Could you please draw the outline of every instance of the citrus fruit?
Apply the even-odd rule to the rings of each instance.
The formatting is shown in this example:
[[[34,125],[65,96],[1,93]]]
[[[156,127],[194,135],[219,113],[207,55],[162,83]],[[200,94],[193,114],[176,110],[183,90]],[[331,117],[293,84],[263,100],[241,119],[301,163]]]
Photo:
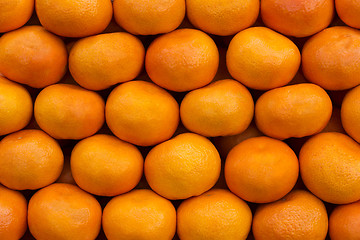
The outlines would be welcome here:
[[[117,32],[115,33],[100,34],[98,35],[84,38],[75,43],[70,52],[69,59],[69,69],[76,82],[83,87],[92,90],[102,90],[108,88],[113,85],[121,82],[125,82],[133,79],[139,74],[143,66],[145,51],[141,41],[134,36],[125,32]]]
[[[227,190],[223,189],[213,189],[198,196],[183,201],[178,208],[177,213],[177,232],[181,240],[190,240],[194,239],[201,240],[217,240],[219,239],[234,240],[246,239],[251,227],[252,215],[251,211],[246,202],[242,200]]]
[[[109,202],[104,209],[102,221],[103,221],[103,229],[108,240],[126,240],[130,239],[143,240],[159,240],[157,239],[171,240],[175,234],[176,228],[176,211],[171,202],[158,195],[152,191],[147,189],[138,189],[113,198]]]
[[[81,139],[95,134],[102,126],[104,122],[104,113],[105,107],[104,100],[96,92],[89,91],[75,85],[67,84],[54,84],[43,89],[36,98],[34,106],[34,115],[39,127],[53,137],[59,139]]]
[[[360,28],[360,1],[358,0],[335,0],[336,11],[341,20],[347,25],[356,28]]]
[[[234,135],[242,132],[247,129],[253,117],[254,109],[254,103],[250,92],[241,84],[234,80],[227,79],[214,82],[209,85],[202,88],[191,91],[182,100],[180,108],[180,112],[181,120],[185,127],[191,131],[205,136],[209,136],[213,137],[218,136]]]
[[[343,100],[341,108],[341,121],[343,126],[345,130],[352,138],[358,142],[360,142],[360,123],[359,125],[360,117],[360,86],[358,86],[348,92]]]
[[[174,134],[179,122],[179,106],[175,99],[165,90],[152,83],[138,80],[124,83],[116,87],[109,95],[106,104],[106,121],[110,129],[116,136],[125,141],[142,146],[149,146],[157,144],[168,139]]]
[[[345,204],[360,200],[360,145],[344,134],[333,132],[316,134],[306,142],[301,149],[299,157],[301,177],[305,185],[311,192],[324,201],[337,204]]]
[[[31,97],[28,91],[21,85],[8,80],[5,78],[0,76],[0,106],[1,104],[0,113],[0,135],[4,135],[20,130],[26,126],[30,121],[32,115],[33,109],[33,105]]]
[[[187,17],[194,26],[208,33],[218,35],[225,36],[235,34],[240,31],[251,26],[256,20],[258,16],[260,4],[258,0],[233,1],[231,0],[209,0],[205,1],[197,0],[186,0],[186,7]]]
[[[360,240],[360,202],[355,202],[353,203],[336,206],[332,212],[329,218],[329,235],[332,240],[340,240],[344,239],[355,240]]]
[[[360,60],[360,31],[346,26],[335,26],[324,30],[310,38],[305,44],[302,51],[302,69],[305,76],[308,80],[328,90],[345,90],[356,86],[360,84],[360,69],[357,64]]]
[[[221,165],[221,159],[214,145],[206,138],[193,133],[183,133],[173,138],[154,147],[146,156],[144,168],[145,176],[151,188],[156,192],[165,198],[173,200],[178,199],[184,199],[201,194],[213,187],[219,177]]]
[[[298,178],[299,166],[297,156],[290,147],[281,141],[263,136],[265,137],[257,137],[246,139],[234,147],[229,153],[225,162],[225,176],[227,185],[231,191],[241,198],[247,201],[259,203],[273,202],[281,198],[291,191],[295,184]]]
[[[263,27],[253,27],[242,31],[236,35],[231,41],[228,48],[226,56],[226,62],[229,72],[234,78],[250,88],[261,90],[271,89],[285,85],[293,79],[299,68],[301,58],[300,53],[296,45],[290,40],[284,36],[270,29]]]
[[[56,83],[62,78],[66,71],[67,57],[67,52],[64,42],[57,36],[47,31],[42,26],[26,26],[21,28],[4,34],[0,39],[0,71],[4,76],[13,81],[28,85],[35,88],[41,88]]]
[[[27,228],[27,202],[24,196],[19,192],[12,190],[6,188],[0,185],[0,239],[15,240],[21,239],[25,232]]]
[[[304,37],[312,35],[327,27],[332,21],[334,14],[334,0],[261,0],[261,16],[265,25],[283,34],[296,37]]]
[[[100,231],[102,210],[100,205],[96,199],[91,195],[85,192],[76,186],[71,184],[59,183],[55,183],[36,192],[29,201],[28,212],[28,223],[31,234],[38,240],[61,239],[78,239],[91,240],[96,238]]]
[[[147,51],[145,59],[145,67],[148,74],[152,81],[158,85],[169,90],[180,92],[187,91],[202,87],[206,85],[212,81],[217,71],[219,63],[219,53],[216,44],[208,35],[201,31],[194,29],[179,29],[169,33],[165,34],[155,39],[150,45]]]
[[[265,92],[257,101],[255,107],[255,118],[258,129],[267,135],[274,138],[283,139],[294,137],[298,138],[315,134],[321,131],[327,124],[331,118],[332,110],[332,103],[330,98],[324,89],[314,84],[306,83],[281,87]]]
[[[0,169],[0,183],[9,188],[17,190],[36,189],[44,187],[56,181],[62,170],[64,159],[62,151],[58,143],[44,132],[40,130],[27,129],[10,134],[1,140],[0,145],[0,165],[2,166]]]
[[[252,228],[254,236],[256,240],[283,240],[287,239],[296,240],[301,240],[305,239],[312,240],[322,240],[326,238],[328,227],[328,219],[326,209],[322,201],[307,191],[301,190],[294,190],[278,201],[261,205],[256,210],[253,220]]]
[[[185,0],[113,0],[114,10],[114,16],[117,23],[127,31],[133,34],[140,35],[153,35],[170,32],[176,29],[180,25],[184,18],[185,14]]]
[[[41,24],[48,30],[58,35],[66,37],[83,37],[100,33],[107,27],[111,20],[113,12],[111,0],[75,0],[77,1],[69,0],[35,0],[35,6],[36,12]]]
[[[71,172],[78,186],[84,190],[93,194],[105,196],[115,196],[129,191],[135,187],[139,182],[143,172],[143,158],[139,150],[134,146],[128,143],[122,141],[113,136],[109,135],[99,134],[100,135],[95,135],[82,140],[76,144],[71,154]]]
[[[8,32],[14,30],[23,26],[30,18],[33,12],[34,8],[34,0],[0,0],[0,7],[1,11],[0,20],[0,32]]]

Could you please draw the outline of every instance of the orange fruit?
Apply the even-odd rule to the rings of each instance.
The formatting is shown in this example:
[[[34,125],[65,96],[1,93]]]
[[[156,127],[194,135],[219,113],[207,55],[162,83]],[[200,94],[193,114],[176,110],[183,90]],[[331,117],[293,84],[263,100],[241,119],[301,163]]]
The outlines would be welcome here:
[[[324,201],[337,204],[345,204],[360,200],[360,145],[344,134],[332,132],[322,133],[316,135],[311,138],[302,146],[299,157],[300,167],[300,171],[303,182],[310,191]]]
[[[113,0],[114,10],[114,16],[117,23],[128,32],[138,35],[153,35],[170,32],[176,29],[180,25],[184,18],[185,14],[185,0],[152,0],[154,1],[146,0]]]
[[[34,6],[34,0],[0,0],[0,7],[1,11],[0,20],[0,32],[8,32],[16,29],[19,28],[25,24],[30,18],[33,12]]]
[[[168,199],[174,200],[179,199],[184,199],[201,194],[213,187],[219,177],[221,165],[221,159],[214,145],[206,138],[193,133],[184,133],[154,147],[147,155],[145,161],[144,170],[145,176],[150,186],[155,192]]]
[[[144,61],[145,50],[140,40],[134,36],[125,32],[118,32],[114,33],[101,34],[89,37],[79,40],[71,49],[69,57],[69,69],[76,82],[83,87],[92,90],[102,90],[108,88],[113,85],[121,82],[125,82],[133,79],[139,74],[142,69]]]
[[[205,1],[197,0],[186,0],[186,7],[187,17],[194,26],[208,33],[223,36],[236,34],[238,32],[253,25],[257,18],[259,13],[259,7],[260,5],[259,0],[234,1],[230,0],[209,0]]]
[[[141,146],[149,146],[157,144],[168,139],[174,134],[179,122],[179,107],[177,102],[168,92],[152,83],[143,81],[131,81],[120,85],[111,92],[106,103],[106,121],[110,129],[116,136],[125,141]]]
[[[353,240],[360,240],[360,202],[355,202],[349,204],[337,206],[332,212],[329,218],[329,235],[332,240],[340,240],[344,239]]]
[[[247,201],[259,203],[265,203],[275,201],[285,196],[294,186],[298,178],[299,166],[298,160],[296,155],[290,147],[281,141],[264,136],[251,138],[243,141],[234,147],[229,153],[225,162],[225,177],[227,185],[231,191],[241,198]]]
[[[198,196],[183,201],[178,208],[177,213],[177,232],[181,240],[190,240],[194,239],[201,240],[216,240],[220,239],[233,240],[245,240],[249,233],[251,227],[252,215],[251,211],[246,202],[242,200],[227,190],[223,189],[213,189]]]
[[[34,115],[39,127],[53,137],[59,139],[81,139],[95,134],[102,126],[104,122],[104,111],[105,107],[104,100],[96,93],[71,84],[56,84],[47,87],[40,92],[35,100],[34,109]]]
[[[346,26],[337,26],[335,27],[328,28],[315,35],[306,42],[302,51],[302,69],[305,76],[308,80],[328,90],[343,90],[348,89],[360,84],[360,69],[357,64],[360,60],[360,31]]]
[[[102,210],[100,205],[96,199],[91,195],[83,191],[78,187],[71,184],[60,183],[56,183],[42,189],[35,193],[29,201],[28,212],[28,223],[30,232],[37,240],[60,239],[86,239],[90,240],[96,238],[100,231]]]
[[[324,89],[314,84],[304,83],[273,89],[264,93],[257,101],[255,107],[255,118],[258,129],[267,135],[274,138],[283,139],[294,137],[298,138],[315,134],[321,131],[327,124],[331,118],[332,110],[332,103],[330,98]]]
[[[234,135],[242,132],[247,129],[253,117],[254,111],[254,103],[250,92],[241,84],[233,80],[227,79],[214,82],[207,86],[192,91],[185,96],[181,102],[180,111],[181,120],[185,127],[191,131],[205,136],[209,136],[213,137],[218,136]]]
[[[176,226],[176,211],[171,202],[154,193],[153,191],[146,189],[138,189],[111,199],[104,209],[102,221],[103,221],[103,229],[108,240],[126,240],[130,239],[143,240],[159,240],[157,239],[171,240],[175,234]]]
[[[256,240],[283,240],[287,239],[296,240],[301,240],[305,239],[312,240],[316,240],[325,239],[328,228],[328,219],[326,209],[323,202],[307,191],[301,190],[294,190],[278,201],[262,205],[257,208],[254,215],[252,227],[253,233]]]
[[[215,145],[221,156],[225,159],[230,150],[238,144],[243,141],[249,138],[261,136],[263,135],[257,128],[255,124],[252,122],[247,129],[243,132],[239,134],[230,136],[224,136],[213,138],[214,145]]]
[[[304,37],[312,35],[327,27],[332,21],[334,14],[334,0],[261,0],[261,16],[265,25],[283,34],[296,37]]]
[[[56,83],[62,78],[66,71],[67,57],[67,52],[64,42],[58,37],[50,33],[40,26],[26,26],[21,28],[4,34],[0,39],[0,72],[9,79],[36,88],[41,88]]]
[[[129,191],[135,187],[139,182],[142,176],[143,170],[143,158],[139,150],[134,146],[128,143],[122,141],[110,135],[98,134],[85,139],[77,143],[74,148],[71,155],[71,170],[74,178],[78,186],[90,193],[103,196],[115,196]]]
[[[162,87],[173,91],[180,92],[187,91],[202,87],[206,85],[212,81],[217,71],[219,63],[219,53],[216,44],[208,35],[201,31],[194,29],[179,29],[169,33],[165,34],[155,39],[150,45],[146,53],[145,62],[146,71],[153,82]]]
[[[9,188],[17,190],[36,189],[44,187],[56,181],[62,170],[64,158],[61,148],[57,142],[41,130],[32,130],[28,129],[13,133],[2,139],[0,143],[0,165],[2,166],[0,169],[0,183]]]
[[[5,78],[0,76],[0,99],[1,104],[0,113],[0,135],[4,135],[20,130],[26,126],[30,122],[33,110],[33,105],[31,97],[28,91],[21,85],[8,80]]]
[[[347,133],[355,140],[360,143],[360,123],[359,125],[360,117],[360,86],[358,86],[348,92],[343,100],[341,108],[341,121],[344,128]]]
[[[341,20],[349,26],[356,28],[360,28],[360,1],[358,0],[335,0],[336,11]]]
[[[253,27],[242,31],[236,35],[231,41],[228,48],[226,56],[226,62],[229,72],[234,78],[250,88],[261,90],[266,90],[286,85],[288,83],[294,78],[300,66],[301,56],[297,47],[291,40],[280,34],[270,29],[263,27]]]
[[[78,0],[74,1],[70,0],[35,0],[35,6],[36,12],[42,26],[43,26],[48,30],[58,35],[66,37],[84,37],[100,33],[105,30],[112,18],[113,13],[111,0]]]
[[[27,228],[27,202],[24,196],[19,192],[12,190],[6,188],[0,185],[0,236],[1,239],[14,240],[21,239],[25,232]]]

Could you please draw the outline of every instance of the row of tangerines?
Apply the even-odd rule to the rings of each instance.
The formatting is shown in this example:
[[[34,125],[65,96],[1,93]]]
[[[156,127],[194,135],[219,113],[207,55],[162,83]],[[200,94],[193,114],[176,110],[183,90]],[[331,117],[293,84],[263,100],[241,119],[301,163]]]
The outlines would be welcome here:
[[[183,201],[176,210],[170,201],[147,189],[137,190],[115,197],[109,201],[102,212],[101,206],[93,196],[70,184],[57,183],[44,188],[35,193],[28,203],[20,193],[0,186],[0,200],[1,206],[6,206],[11,215],[2,218],[2,222],[12,220],[8,226],[2,227],[0,232],[2,239],[20,239],[28,227],[33,236],[37,239],[96,239],[100,231],[101,225],[105,234],[108,239],[136,239],[143,240],[172,239],[176,231],[180,239],[190,240],[199,239],[246,239],[252,225],[252,231],[255,238],[260,240],[271,239],[325,239],[329,228],[331,240],[344,239],[355,239],[359,236],[358,219],[360,206],[359,202],[337,207],[328,218],[324,204],[312,194],[303,190],[293,190],[284,199],[258,207],[253,217],[249,207],[246,203],[228,190],[220,189],[213,189],[199,196]]]
[[[286,35],[298,37],[304,37],[312,35],[327,27],[333,18],[335,9],[341,19],[348,25],[360,29],[360,19],[359,15],[360,5],[357,0],[322,0],[300,1],[278,0],[249,0],[239,1],[225,0],[221,2],[214,0],[207,0],[205,4],[200,0],[158,0],[154,1],[134,0],[113,0],[98,0],[94,1],[86,0],[69,1],[55,0],[50,1],[44,0],[1,0],[2,13],[0,17],[0,32],[5,32],[13,30],[22,26],[28,21],[32,14],[35,6],[36,13],[42,25],[48,30],[58,35],[66,37],[82,37],[100,33],[105,29],[114,15],[116,22],[128,32],[140,35],[154,35],[169,32],[177,28],[183,20],[186,14],[191,23],[196,27],[208,33],[223,36],[232,35],[252,25],[257,19],[261,8],[261,18],[267,26]]]
[[[227,80],[211,83],[218,69],[219,61],[219,53],[215,42],[205,33],[195,29],[179,29],[156,38],[145,52],[143,45],[136,37],[124,32],[101,34],[81,39],[72,46],[68,59],[64,42],[59,38],[40,26],[26,26],[3,35],[0,39],[0,72],[10,80],[39,88],[45,87],[37,97],[34,108],[34,114],[37,122],[42,129],[53,137],[59,139],[82,139],[95,133],[102,127],[106,114],[106,122],[113,133],[121,139],[140,146],[151,146],[169,139],[176,130],[179,120],[179,112],[184,126],[194,132],[209,137],[240,134],[248,127],[255,111],[255,118],[258,128],[268,136],[280,139],[309,136],[320,131],[325,127],[330,118],[332,110],[331,101],[325,90],[341,90],[353,88],[360,83],[360,69],[358,65],[360,58],[360,31],[346,26],[330,27],[310,38],[304,45],[301,56],[297,46],[287,38],[265,27],[249,28],[238,33],[230,42],[226,56],[226,64],[230,74],[237,80]],[[3,89],[10,89],[10,84],[21,97],[14,101],[9,92],[7,107],[2,107],[1,134],[7,134],[21,129],[29,122],[32,112],[32,103],[30,97],[14,83],[2,78]],[[354,89],[347,99],[342,116],[344,128],[355,140],[360,140],[360,126],[355,124],[359,117],[356,104],[358,90]],[[105,89],[118,83],[132,80],[139,74],[145,61],[145,70],[154,83],[138,81],[124,83],[114,89],[108,97],[106,105],[98,93],[91,91]],[[304,76],[314,84],[299,84],[283,87],[293,79],[299,68],[301,57]],[[85,88],[67,84],[54,84],[62,78],[67,69],[67,62],[69,62],[69,69],[76,82]],[[175,99],[165,90],[159,87],[178,92],[190,91],[182,101],[180,109]],[[263,90],[269,90],[258,99],[254,111],[254,103],[251,95],[246,87]]]
[[[27,26],[4,34],[0,39],[0,72],[11,80],[37,88],[41,88],[57,82],[63,77],[67,69],[67,62],[71,74],[79,85],[90,90],[102,90],[116,84],[134,79],[140,72],[144,64],[147,73],[153,82],[166,89],[179,92],[189,91],[206,85],[212,81],[218,69],[219,61],[219,51],[213,39],[200,30],[192,29],[179,29],[158,37],[151,43],[146,52],[142,43],[137,37],[125,32],[107,33],[84,38],[77,41],[70,47],[69,58],[64,42],[57,36],[47,31],[42,26]],[[357,65],[359,57],[360,31],[346,26],[336,26],[324,30],[314,35],[307,41],[302,49],[302,55],[294,43],[284,36],[266,27],[252,27],[240,32],[231,40],[226,53],[226,63],[229,73],[237,80],[252,89],[266,90],[286,85],[291,81],[297,72],[301,62],[304,75],[310,81],[328,90],[342,90],[352,88],[360,83],[358,76],[360,71]]]

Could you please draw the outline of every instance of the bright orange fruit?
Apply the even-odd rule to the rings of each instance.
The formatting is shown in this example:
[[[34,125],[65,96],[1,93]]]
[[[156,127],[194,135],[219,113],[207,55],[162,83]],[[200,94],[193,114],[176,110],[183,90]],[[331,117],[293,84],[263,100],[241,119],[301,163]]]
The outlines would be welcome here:
[[[360,28],[360,1],[358,0],[335,0],[336,11],[341,20],[347,25],[356,28]]]
[[[294,137],[298,138],[315,134],[321,131],[326,126],[330,119],[332,112],[332,103],[330,98],[324,89],[314,84],[306,83],[302,83],[273,89],[264,93],[257,101],[255,107],[255,118],[258,129],[264,133],[264,134],[274,138],[283,139]]]
[[[35,6],[36,12],[41,24],[48,30],[58,35],[66,37],[83,37],[100,33],[105,30],[112,18],[113,11],[111,0],[50,0],[35,0]]]
[[[187,17],[194,26],[208,33],[223,36],[235,34],[240,31],[251,26],[257,20],[260,5],[259,0],[246,0],[242,1],[224,0],[186,0],[186,7]]]
[[[252,97],[249,91],[241,84],[234,80],[227,79],[214,82],[202,88],[194,90],[187,94],[181,102],[180,111],[181,120],[185,127],[191,131],[209,137],[233,135],[243,132],[249,125],[253,117],[254,111],[254,105]]]
[[[216,45],[212,38],[203,32],[195,29],[179,29],[169,33],[165,34],[155,39],[150,45],[146,53],[145,62],[146,71],[153,82],[162,87],[173,91],[180,92],[192,90],[206,85],[212,81],[217,71],[219,63],[219,53]]]
[[[33,109],[33,105],[31,97],[28,91],[21,85],[8,80],[5,78],[0,76],[0,102],[1,106],[0,111],[0,135],[4,135],[20,130],[26,126],[30,122],[32,115]]]
[[[71,49],[69,57],[69,69],[76,82],[83,87],[92,90],[102,90],[121,82],[125,82],[134,79],[140,72],[143,66],[145,54],[145,50],[140,40],[134,36],[125,32],[118,32],[114,33],[101,34],[85,38],[84,38],[76,42]]]
[[[0,7],[1,11],[0,20],[0,32],[8,32],[16,29],[24,25],[30,18],[33,12],[34,8],[34,0],[0,0]]]
[[[176,229],[176,210],[170,201],[158,195],[152,191],[147,189],[138,189],[113,198],[109,202],[104,209],[102,221],[105,234],[108,240],[126,240],[130,239],[143,240],[160,240],[158,239],[170,240],[174,237]]]
[[[349,204],[336,206],[332,212],[329,218],[329,235],[332,240],[340,240],[344,239],[355,240],[360,240],[360,202],[355,202]]]
[[[299,168],[298,158],[291,148],[282,141],[266,137],[254,137],[243,141],[234,147],[229,153],[225,162],[225,177],[227,185],[231,191],[243,199],[247,201],[259,203],[273,202],[281,198],[291,191],[295,184],[298,178]]]
[[[242,200],[227,190],[223,189],[213,189],[207,192],[206,192],[201,195],[184,200],[177,209],[177,232],[181,240],[191,240],[195,239],[200,240],[215,240],[219,239],[234,240],[245,240],[249,233],[251,227],[252,215],[251,211],[246,202]]]
[[[194,196],[200,195],[214,186],[219,177],[221,165],[221,159],[214,145],[206,138],[193,133],[183,133],[173,138],[154,147],[148,154],[145,160],[144,170],[146,179],[153,190],[165,198],[173,200],[180,199],[185,199]]]
[[[23,236],[27,228],[27,202],[24,196],[19,192],[12,190],[6,188],[0,185],[0,238],[5,240],[6,239],[12,240],[19,239]]]
[[[257,208],[254,215],[252,227],[253,233],[256,240],[302,240],[306,239],[311,240],[316,240],[325,239],[328,229],[328,216],[323,202],[309,192],[302,190],[294,190],[278,201],[262,205]]]
[[[109,95],[106,104],[106,122],[112,132],[119,138],[125,141],[141,146],[148,146],[155,145],[171,138],[177,128],[179,121],[179,106],[175,99],[165,90],[152,83],[138,80],[124,83],[116,87]]]
[[[170,32],[176,29],[180,25],[184,18],[185,14],[185,0],[117,0],[113,0],[114,10],[114,17],[117,23],[127,31],[133,34],[140,35],[153,35]]]
[[[246,86],[250,88],[261,90],[266,90],[286,85],[288,83],[293,79],[299,68],[301,59],[300,51],[292,41],[284,36],[266,27],[252,27],[244,30],[235,35],[229,45],[226,55],[226,64],[230,74],[237,80]]]
[[[115,196],[129,191],[135,187],[140,181],[143,171],[143,158],[139,150],[134,146],[126,142],[124,142],[111,135],[99,134],[82,140],[76,144],[71,153],[71,171],[74,178],[79,187],[90,193],[103,196]]]
[[[52,138],[41,130],[37,130],[27,129],[10,134],[1,140],[0,145],[0,183],[11,189],[20,190],[32,189],[32,190],[44,187],[56,181],[56,179],[60,176],[63,166],[64,158],[63,153],[58,143]]]
[[[26,26],[21,28],[4,34],[0,39],[0,73],[9,79],[36,88],[41,88],[58,82],[64,75],[66,71],[67,57],[67,51],[64,43],[60,38],[44,29],[42,26]]]
[[[355,140],[360,143],[360,123],[359,125],[360,117],[360,86],[358,86],[348,92],[343,100],[341,108],[341,121],[344,128],[347,133],[348,134]]]
[[[34,108],[34,115],[39,127],[56,139],[81,139],[93,135],[102,127],[105,119],[105,105],[104,101],[99,94],[82,88],[78,86],[69,84],[56,84],[44,88],[38,95],[35,101]]]
[[[327,27],[332,21],[334,14],[334,0],[261,0],[261,16],[265,25],[283,34],[296,37],[304,37],[312,35]]]
[[[309,190],[321,199],[327,202],[338,204],[345,204],[360,200],[360,145],[345,134],[332,132],[318,134],[309,139],[302,147],[299,156],[301,177],[304,183]]]
[[[360,84],[360,69],[358,66],[358,62],[360,62],[360,31],[346,26],[334,26],[326,29],[311,37],[305,44],[302,50],[302,69],[305,76],[308,80],[328,90],[345,90],[356,86]]]
[[[101,207],[97,200],[91,195],[85,192],[76,186],[71,184],[59,183],[55,183],[36,192],[29,201],[28,212],[28,223],[31,234],[38,240],[61,239],[96,239],[100,231],[101,225],[101,220],[102,212]]]

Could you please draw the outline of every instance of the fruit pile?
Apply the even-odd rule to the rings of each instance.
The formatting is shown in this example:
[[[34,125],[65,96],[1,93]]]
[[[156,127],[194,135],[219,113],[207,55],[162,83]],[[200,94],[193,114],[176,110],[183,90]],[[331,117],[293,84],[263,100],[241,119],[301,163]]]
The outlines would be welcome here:
[[[360,85],[360,0],[50,0],[0,0],[0,239],[77,240],[105,239],[142,240],[231,240],[236,239],[275,240],[351,240],[360,239]]]

